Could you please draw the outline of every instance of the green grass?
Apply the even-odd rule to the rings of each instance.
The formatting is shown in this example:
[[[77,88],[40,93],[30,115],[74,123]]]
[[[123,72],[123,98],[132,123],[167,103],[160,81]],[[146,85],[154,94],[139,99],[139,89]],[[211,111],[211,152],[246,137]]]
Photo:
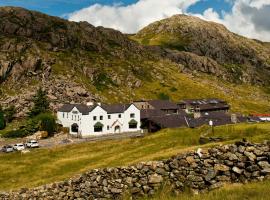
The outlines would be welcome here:
[[[147,136],[143,138],[131,139],[127,139],[119,141],[112,141],[92,142],[52,148],[53,149],[40,149],[34,150],[27,154],[21,155],[20,153],[4,154],[0,154],[0,190],[17,189],[23,187],[33,187],[52,182],[63,180],[91,169],[112,166],[120,166],[133,164],[143,161],[164,159],[182,152],[191,150],[200,147],[209,147],[216,144],[212,143],[204,145],[199,145],[199,137],[209,129],[208,127],[204,127],[197,129],[190,129],[184,128],[163,130],[155,134]],[[227,126],[216,127],[215,131],[215,135],[226,136],[229,142],[245,137],[252,141],[261,141],[269,138],[270,134],[270,124],[242,124]]]
[[[267,181],[250,183],[245,185],[238,184],[226,185],[223,188],[212,191],[208,193],[196,195],[192,194],[190,191],[186,191],[182,193],[177,196],[169,195],[167,194],[170,194],[170,189],[167,187],[162,188],[153,198],[146,198],[149,200],[267,200],[269,199],[270,187],[270,180],[265,180]]]

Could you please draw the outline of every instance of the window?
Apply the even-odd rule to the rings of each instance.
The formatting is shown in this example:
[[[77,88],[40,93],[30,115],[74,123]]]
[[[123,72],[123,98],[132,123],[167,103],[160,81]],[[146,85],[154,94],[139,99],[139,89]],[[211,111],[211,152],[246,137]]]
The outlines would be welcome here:
[[[77,120],[77,116],[75,114],[74,119],[75,117],[75,122]]]
[[[93,116],[93,120],[96,121],[97,119],[97,117],[95,116]]]
[[[69,118],[69,114],[67,112],[67,118]]]
[[[137,124],[129,124],[129,129],[137,129]]]
[[[104,128],[100,127],[94,127],[94,132],[102,132],[102,129]]]
[[[65,117],[65,113],[63,113],[63,119]]]
[[[130,118],[135,118],[135,114],[133,113],[131,113],[130,116]]]
[[[103,130],[103,124],[99,122],[97,122],[94,126],[94,132],[102,132]]]
[[[100,116],[100,120],[103,120],[103,116]]]
[[[129,129],[137,129],[137,124],[138,124],[136,120],[132,119],[129,123]]]
[[[107,130],[111,129],[109,128],[111,127],[107,126]]]
[[[111,119],[111,115],[108,115],[108,119]]]
[[[73,119],[73,114],[72,116],[72,121]]]
[[[119,113],[118,118],[121,118],[121,114],[120,115]]]

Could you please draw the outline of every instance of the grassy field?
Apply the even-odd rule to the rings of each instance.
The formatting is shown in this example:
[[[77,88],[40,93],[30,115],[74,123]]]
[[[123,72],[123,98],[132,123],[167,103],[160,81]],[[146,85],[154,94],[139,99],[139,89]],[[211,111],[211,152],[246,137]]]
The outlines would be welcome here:
[[[190,129],[184,128],[163,130],[155,134],[147,136],[143,138],[129,139],[118,141],[114,141],[92,142],[80,144],[76,144],[48,149],[40,149],[34,150],[28,154],[22,155],[20,153],[0,154],[0,190],[17,189],[23,187],[34,187],[43,184],[66,179],[75,175],[91,169],[112,166],[117,166],[128,165],[142,161],[157,160],[169,157],[178,153],[190,150],[195,149],[199,146],[208,147],[215,144],[199,145],[199,136],[207,131],[209,127],[204,127],[197,129]],[[264,124],[241,124],[216,127],[215,132],[215,136],[226,136],[228,143],[238,139],[246,138],[252,141],[261,141],[270,138],[270,123]]]
[[[227,185],[220,189],[212,191],[208,193],[197,195],[192,194],[190,191],[186,191],[181,194],[177,196],[167,195],[171,193],[170,192],[169,188],[164,187],[152,198],[147,198],[147,200],[269,200],[270,186],[270,180],[265,180],[267,181],[250,183],[245,185],[237,184]]]

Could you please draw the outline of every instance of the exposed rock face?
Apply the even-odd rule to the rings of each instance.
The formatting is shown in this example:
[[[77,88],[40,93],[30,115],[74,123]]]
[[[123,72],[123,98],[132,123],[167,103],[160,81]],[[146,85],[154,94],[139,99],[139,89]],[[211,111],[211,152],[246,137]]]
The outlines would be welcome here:
[[[270,50],[266,45],[261,42],[245,38],[230,32],[222,25],[211,22],[207,22],[198,18],[184,15],[175,15],[175,16],[151,24],[140,31],[138,33],[134,38],[143,44],[148,45],[157,45],[169,49],[173,49],[182,52],[178,53],[168,54],[168,57],[173,60],[182,64],[188,68],[193,70],[195,68],[201,72],[214,73],[210,70],[206,72],[205,67],[206,65],[208,69],[219,69],[220,72],[226,72],[228,78],[230,74],[234,81],[245,82],[255,84],[269,84],[270,68]],[[190,52],[190,54],[184,53],[181,51]],[[187,64],[187,59],[191,60]],[[220,76],[219,72],[216,76]]]
[[[175,156],[167,160],[142,163],[128,167],[109,168],[92,170],[74,178],[62,182],[46,185],[32,189],[23,189],[13,192],[4,192],[0,193],[0,199],[67,199],[121,199],[123,195],[129,193],[132,197],[151,196],[159,189],[162,184],[170,184],[174,193],[179,194],[187,187],[197,193],[212,190],[220,187],[225,183],[246,183],[250,181],[261,180],[270,178],[270,149],[269,144],[253,144],[246,142],[237,142],[236,144],[230,145],[220,146],[203,151],[201,156],[193,152]]]
[[[81,103],[93,99],[103,100],[89,91],[89,86],[94,86],[98,90],[117,86],[125,83],[131,88],[136,88],[142,86],[141,73],[144,61],[148,61],[152,59],[149,53],[141,46],[135,42],[130,40],[123,34],[118,31],[101,27],[95,27],[85,22],[77,23],[46,15],[41,13],[14,7],[0,7],[0,82],[1,86],[0,91],[0,101],[3,106],[13,103],[18,107],[18,117],[25,115],[30,105],[31,97],[38,87],[46,88],[49,93],[49,98],[52,103],[52,108],[56,109],[56,104],[74,101],[72,102]],[[16,95],[10,95],[9,91],[15,91]],[[152,75],[145,73],[145,76]]]

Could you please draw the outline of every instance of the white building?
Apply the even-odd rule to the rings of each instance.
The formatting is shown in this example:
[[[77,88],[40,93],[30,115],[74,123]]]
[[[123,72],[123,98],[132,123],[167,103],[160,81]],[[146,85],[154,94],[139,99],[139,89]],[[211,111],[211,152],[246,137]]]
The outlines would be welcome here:
[[[126,105],[116,104],[118,105],[93,105],[89,106],[80,104],[67,104],[62,106],[57,113],[58,123],[64,127],[69,128],[71,134],[82,137],[97,136],[108,134],[120,133],[137,132],[141,131],[140,116],[140,111],[134,104]]]

